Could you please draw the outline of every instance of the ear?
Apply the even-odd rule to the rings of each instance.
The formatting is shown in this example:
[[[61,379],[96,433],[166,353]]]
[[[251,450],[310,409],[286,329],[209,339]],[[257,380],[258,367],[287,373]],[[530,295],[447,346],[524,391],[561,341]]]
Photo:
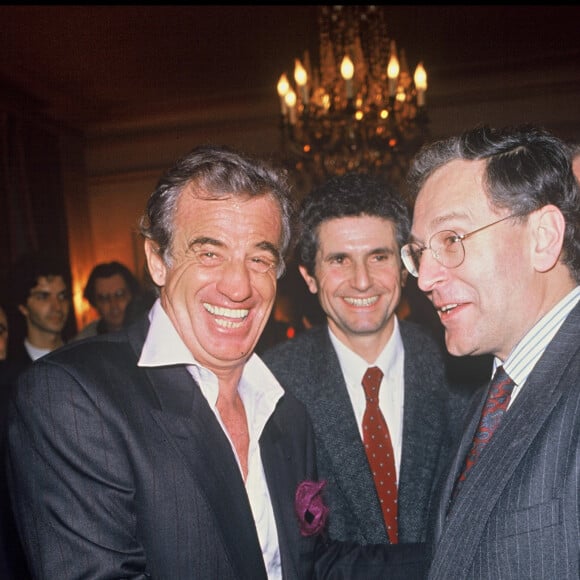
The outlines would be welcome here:
[[[161,287],[165,286],[166,272],[167,272],[165,264],[159,253],[159,249],[156,243],[149,239],[146,239],[144,243],[144,248],[148,265],[148,269],[152,279],[157,286]]]
[[[299,271],[305,281],[307,286],[309,290],[312,294],[316,294],[318,291],[318,286],[315,278],[310,275],[304,265],[299,265]]]
[[[29,312],[28,308],[21,304],[17,306],[19,311],[25,318],[28,318]]]
[[[553,205],[546,205],[529,216],[532,221],[533,246],[532,249],[534,266],[538,272],[546,272],[555,266],[559,260],[563,244],[565,229],[565,220],[559,208]]]

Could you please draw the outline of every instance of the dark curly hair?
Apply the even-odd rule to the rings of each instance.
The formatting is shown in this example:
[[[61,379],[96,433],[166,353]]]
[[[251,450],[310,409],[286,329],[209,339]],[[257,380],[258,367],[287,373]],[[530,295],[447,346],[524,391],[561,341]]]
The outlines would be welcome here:
[[[399,248],[406,242],[410,231],[410,218],[409,209],[400,194],[392,185],[373,176],[357,173],[348,173],[344,175],[333,177],[310,193],[302,202],[299,217],[299,237],[296,250],[297,259],[307,270],[310,274],[314,274],[316,256],[319,246],[318,234],[320,225],[329,219],[363,215],[380,217],[392,221],[395,227],[396,237]]]

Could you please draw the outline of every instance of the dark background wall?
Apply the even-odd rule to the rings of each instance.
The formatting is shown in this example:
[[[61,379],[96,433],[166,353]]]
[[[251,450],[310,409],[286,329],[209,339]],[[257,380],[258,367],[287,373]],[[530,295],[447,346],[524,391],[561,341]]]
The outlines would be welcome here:
[[[81,292],[91,267],[98,261],[120,260],[141,276],[144,256],[136,230],[137,219],[161,172],[178,157],[200,142],[224,143],[271,158],[280,152],[279,103],[275,88],[280,73],[292,73],[294,60],[307,48],[315,55],[318,47],[317,6],[150,6],[1,6],[0,13],[4,33],[0,36],[0,157],[0,275],[5,279],[15,258],[26,249],[48,248],[69,258],[77,321],[82,325],[91,314]],[[499,125],[538,121],[566,140],[580,141],[580,42],[578,32],[580,9],[574,5],[540,6],[443,6],[384,6],[389,33],[405,51],[411,67],[423,59],[429,78],[427,106],[431,139],[447,136],[481,122]]]

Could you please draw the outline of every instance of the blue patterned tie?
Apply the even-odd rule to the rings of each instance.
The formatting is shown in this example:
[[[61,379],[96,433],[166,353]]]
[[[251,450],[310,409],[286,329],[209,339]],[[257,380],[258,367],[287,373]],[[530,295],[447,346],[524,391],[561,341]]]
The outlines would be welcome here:
[[[490,386],[487,399],[483,408],[479,424],[473,440],[471,448],[466,457],[465,464],[461,473],[456,482],[453,494],[454,499],[469,473],[477,461],[484,447],[489,443],[503,416],[507,408],[515,384],[505,371],[502,366],[497,368]]]

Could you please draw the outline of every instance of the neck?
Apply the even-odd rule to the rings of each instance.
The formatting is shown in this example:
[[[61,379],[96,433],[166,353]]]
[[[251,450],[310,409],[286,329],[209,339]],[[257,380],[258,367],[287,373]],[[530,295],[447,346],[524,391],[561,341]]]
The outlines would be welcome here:
[[[367,334],[345,333],[335,325],[329,322],[330,329],[336,337],[348,348],[362,358],[369,364],[373,364],[383,350],[393,334],[394,328],[394,320],[391,318],[388,325],[379,331]]]
[[[41,331],[37,329],[29,329],[27,339],[30,344],[36,348],[54,350],[64,345],[63,337],[58,333],[50,333]]]

